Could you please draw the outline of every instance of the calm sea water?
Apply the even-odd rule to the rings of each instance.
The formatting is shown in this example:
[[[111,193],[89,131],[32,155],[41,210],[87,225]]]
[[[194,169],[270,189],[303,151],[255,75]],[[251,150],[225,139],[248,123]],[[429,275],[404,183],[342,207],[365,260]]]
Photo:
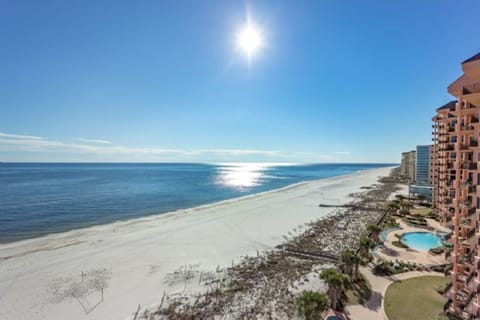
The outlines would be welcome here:
[[[241,164],[215,165],[191,164],[95,164],[0,163],[0,242],[7,242],[94,225],[166,212],[275,189],[299,182],[351,173],[361,170],[389,166],[389,164],[333,164],[299,165]]]

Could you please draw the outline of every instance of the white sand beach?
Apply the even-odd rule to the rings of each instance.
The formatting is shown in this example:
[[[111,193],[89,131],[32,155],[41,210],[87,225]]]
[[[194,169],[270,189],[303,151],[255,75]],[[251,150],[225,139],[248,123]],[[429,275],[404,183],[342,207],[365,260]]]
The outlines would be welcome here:
[[[319,204],[343,204],[350,201],[349,194],[362,191],[361,187],[376,184],[379,177],[388,175],[392,168],[380,168],[343,176],[303,183],[270,192],[155,216],[72,231],[40,238],[0,245],[0,320],[67,319],[71,320],[92,319],[104,320],[130,319],[139,306],[158,305],[164,292],[196,290],[196,286],[168,284],[168,275],[186,266],[196,265],[199,270],[214,271],[218,266],[225,267],[237,262],[244,256],[271,249],[285,241],[283,237],[293,232],[300,232],[305,224],[330,214],[334,209],[320,208]],[[89,280],[91,270],[97,270],[104,278],[100,277],[100,285],[106,285],[103,301],[99,292],[82,293],[82,272],[86,272],[84,282]]]

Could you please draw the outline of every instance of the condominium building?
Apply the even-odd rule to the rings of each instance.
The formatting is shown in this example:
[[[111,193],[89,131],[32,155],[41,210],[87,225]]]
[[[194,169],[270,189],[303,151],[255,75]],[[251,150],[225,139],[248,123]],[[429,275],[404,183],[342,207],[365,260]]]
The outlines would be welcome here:
[[[453,267],[451,274],[451,286],[447,292],[449,300],[445,307],[447,311],[464,319],[480,319],[480,313],[480,248],[479,244],[480,238],[479,218],[480,212],[480,188],[476,188],[480,181],[480,167],[478,163],[480,159],[480,148],[478,142],[480,134],[480,53],[462,63],[463,74],[448,87],[448,92],[458,100],[437,109],[437,115],[433,118],[434,124],[433,134],[434,144],[434,151],[432,168],[434,207],[446,225],[450,225],[453,232],[451,239],[453,250],[451,256]]]
[[[405,177],[407,172],[408,158],[407,160],[408,154],[408,152],[402,152],[401,156],[400,171],[400,175]]]
[[[453,199],[455,195],[453,188],[453,182],[455,179],[455,170],[454,166],[456,154],[454,148],[456,140],[455,132],[456,116],[452,113],[455,111],[456,101],[451,101],[436,110],[437,114],[432,119],[434,123],[433,128],[433,141],[431,159],[430,174],[432,182],[432,203],[434,212],[437,213],[443,223],[446,224],[451,223],[453,212]]]
[[[430,153],[431,145],[417,145],[416,149],[415,172],[415,180],[416,184],[422,186],[426,186],[431,184],[430,173]]]
[[[403,152],[402,155],[401,163],[400,168],[400,175],[405,176],[403,177],[408,178],[409,182],[413,183],[415,180],[415,169],[416,155],[416,151],[410,151],[408,152]]]

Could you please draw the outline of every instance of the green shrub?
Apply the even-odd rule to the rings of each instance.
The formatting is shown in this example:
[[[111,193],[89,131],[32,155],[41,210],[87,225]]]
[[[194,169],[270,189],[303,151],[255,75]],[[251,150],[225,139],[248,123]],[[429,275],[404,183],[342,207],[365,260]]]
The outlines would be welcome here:
[[[446,283],[441,285],[440,285],[435,288],[435,289],[439,294],[443,295],[445,292],[448,285],[448,283]]]
[[[440,247],[433,248],[429,250],[430,253],[438,255],[444,253],[446,249],[444,246],[438,246]]]
[[[296,299],[297,307],[300,314],[307,320],[321,319],[320,318],[323,312],[329,308],[329,300],[327,296],[323,293],[310,291],[305,291]]]
[[[376,275],[383,276],[387,276],[391,275],[395,273],[395,271],[390,265],[388,262],[383,262],[376,265],[375,266],[373,270],[373,273]]]
[[[405,248],[405,249],[409,248],[408,245],[407,245],[400,241],[393,241],[392,244],[393,245],[400,248]]]

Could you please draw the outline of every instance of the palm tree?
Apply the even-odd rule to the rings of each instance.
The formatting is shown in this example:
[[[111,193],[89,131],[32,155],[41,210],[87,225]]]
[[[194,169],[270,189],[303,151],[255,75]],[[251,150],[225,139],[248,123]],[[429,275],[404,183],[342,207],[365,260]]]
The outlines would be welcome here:
[[[402,207],[407,210],[412,208],[413,206],[410,202],[406,202],[405,201],[401,202]]]
[[[352,257],[353,262],[354,266],[354,280],[357,280],[359,277],[359,265],[363,263],[362,257],[359,255],[354,253],[354,254]]]
[[[346,250],[342,251],[341,255],[342,269],[343,267],[345,273],[350,276],[353,280],[357,279],[358,277],[359,264],[362,262],[362,258],[352,250]]]
[[[342,268],[345,273],[351,277],[352,277],[353,273],[354,259],[355,253],[351,250],[345,250],[341,252],[341,258]]]
[[[390,212],[395,212],[400,208],[398,203],[391,201],[393,202],[389,202],[387,206],[387,210]]]
[[[368,226],[367,229],[370,233],[372,237],[375,242],[380,242],[380,240],[379,236],[382,230],[378,225],[377,225],[372,224]]]
[[[310,320],[319,319],[324,311],[328,309],[329,305],[329,301],[327,296],[323,293],[310,291],[305,291],[296,300],[299,313],[303,315],[306,320]]]
[[[366,236],[364,236],[360,239],[359,246],[360,244],[359,252],[360,256],[364,259],[366,260],[369,259],[370,255],[370,250],[374,248],[375,246],[375,242],[374,244],[373,240]]]
[[[423,204],[423,202],[424,202],[426,198],[425,195],[421,194],[420,194],[418,195],[417,196],[417,200],[421,203],[419,204]]]
[[[348,277],[340,273],[334,268],[328,268],[330,269],[325,269],[320,273],[320,278],[326,282],[328,287],[328,295],[330,299],[332,309],[336,310],[338,301],[344,289],[348,286],[350,282],[349,283]]]

